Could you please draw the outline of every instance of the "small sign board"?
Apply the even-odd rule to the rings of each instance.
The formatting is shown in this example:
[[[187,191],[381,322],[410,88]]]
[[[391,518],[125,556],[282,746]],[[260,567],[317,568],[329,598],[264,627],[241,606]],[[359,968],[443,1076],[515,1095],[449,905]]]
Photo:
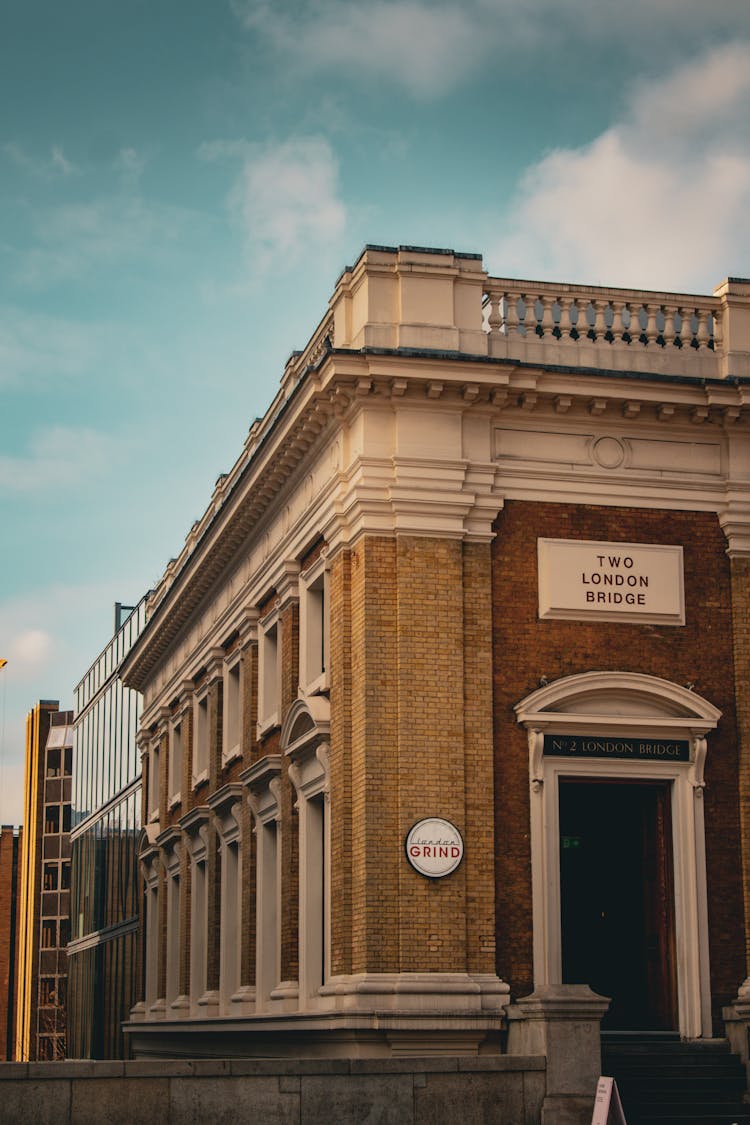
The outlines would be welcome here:
[[[538,538],[538,591],[540,619],[596,620],[649,623],[680,626],[685,624],[683,550],[681,545],[642,544]]]
[[[426,877],[434,879],[450,875],[460,864],[463,856],[464,848],[462,836],[457,827],[449,821],[439,817],[431,817],[420,820],[412,826],[405,839],[405,850],[408,861],[415,870]]]
[[[598,1082],[593,1112],[590,1125],[628,1125],[625,1116],[615,1080],[611,1077],[601,1076]]]
[[[686,740],[675,740],[648,738],[611,737],[592,735],[566,735],[544,734],[544,755],[554,757],[583,757],[627,760],[690,761],[690,742]]]

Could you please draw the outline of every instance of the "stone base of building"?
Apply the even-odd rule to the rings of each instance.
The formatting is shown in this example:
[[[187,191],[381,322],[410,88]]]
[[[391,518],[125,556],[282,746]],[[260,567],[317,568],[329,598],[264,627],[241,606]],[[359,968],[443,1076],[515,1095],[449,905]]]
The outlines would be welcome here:
[[[132,1058],[334,1058],[472,1056],[501,1054],[505,1023],[502,1014],[453,1013],[441,1016],[431,1012],[381,1010],[375,1011],[313,1013],[290,1016],[257,1016],[246,1019],[229,1019],[136,1021],[125,1025],[123,1032]]]
[[[464,1125],[468,1121],[539,1122],[545,1087],[545,1059],[537,1057],[494,1056],[486,1058],[359,1059],[259,1059],[163,1060],[29,1064],[0,1063],[0,1096],[5,1121],[53,1121],[58,1125],[74,1125],[83,1121],[140,1121],[155,1125],[192,1121],[303,1121],[308,1125],[369,1120],[412,1125]]]

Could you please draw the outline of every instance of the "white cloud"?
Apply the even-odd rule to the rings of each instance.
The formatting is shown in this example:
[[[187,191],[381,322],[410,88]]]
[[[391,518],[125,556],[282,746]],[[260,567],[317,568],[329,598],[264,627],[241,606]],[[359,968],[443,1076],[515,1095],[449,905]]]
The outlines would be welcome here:
[[[58,699],[63,710],[72,707],[74,687],[109,639],[114,601],[139,596],[132,588],[132,580],[110,576],[106,580],[79,585],[53,584],[0,602],[0,655],[9,661],[0,672],[0,818],[3,823],[20,823],[23,814],[24,752],[25,716],[39,699]]]
[[[151,205],[125,184],[121,193],[96,199],[37,208],[31,214],[31,248],[17,255],[14,281],[23,286],[41,291],[58,282],[83,278],[100,269],[141,259],[154,260],[168,247],[174,247],[189,225],[192,216],[183,207]],[[124,178],[137,179],[137,156],[132,158],[133,168]]]
[[[277,260],[285,269],[302,255],[338,246],[346,228],[347,212],[338,192],[338,166],[336,158],[327,140],[319,137],[303,137],[265,146],[249,144],[243,141],[213,141],[200,146],[199,155],[210,160],[226,157],[242,159],[242,167],[229,195],[230,210],[243,235],[249,260],[255,273],[260,272]]]
[[[660,81],[641,84],[634,89],[624,117],[583,147],[554,150],[528,169],[505,213],[508,232],[487,255],[492,270],[501,274],[686,290],[711,288],[727,275],[747,273],[750,241],[750,44],[737,43],[710,51],[701,58],[691,60]]]
[[[477,17],[483,5],[470,1],[464,6],[408,1],[376,0],[368,4],[351,3],[346,0],[323,0],[295,11],[272,4],[250,0],[236,8],[246,29],[263,35],[278,52],[294,55],[297,65],[306,71],[338,67],[362,76],[394,80],[417,96],[431,96],[453,86],[473,63],[478,62],[486,52],[486,46],[478,32]]]
[[[54,643],[50,634],[44,629],[26,629],[11,639],[7,658],[13,666],[35,671],[48,661],[53,650]]]
[[[710,6],[699,0],[629,0],[624,4],[604,4],[599,0],[535,0],[463,0],[461,5],[437,0],[288,0],[283,4],[261,0],[234,0],[235,12],[248,33],[263,38],[270,48],[293,61],[286,75],[341,72],[358,80],[387,81],[420,98],[438,97],[451,91],[483,66],[496,67],[519,54],[554,60],[562,51],[609,52],[614,42],[620,54],[631,53],[640,63],[647,57],[663,66],[665,58],[678,57],[693,45],[741,35],[747,26],[746,0],[714,0]]]
[[[75,175],[79,175],[81,170],[70,160],[66,157],[62,145],[56,144],[51,146],[49,157],[38,158],[29,154],[24,147],[15,142],[8,142],[2,146],[2,151],[9,160],[19,168],[40,179],[48,180],[61,177],[68,178]]]
[[[28,451],[17,455],[5,454],[0,456],[0,494],[28,494],[43,490],[57,493],[101,473],[111,459],[113,443],[111,437],[83,427],[52,426],[36,432],[30,439]]]
[[[60,379],[78,377],[90,368],[98,349],[100,326],[79,323],[7,305],[0,307],[0,387],[23,386],[27,390],[37,385],[47,385]]]

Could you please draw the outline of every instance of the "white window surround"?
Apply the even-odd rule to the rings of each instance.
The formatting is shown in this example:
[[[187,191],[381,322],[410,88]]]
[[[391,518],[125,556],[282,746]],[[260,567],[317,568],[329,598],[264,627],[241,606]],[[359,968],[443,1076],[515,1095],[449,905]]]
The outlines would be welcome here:
[[[281,626],[278,607],[274,607],[272,611],[258,622],[258,714],[257,731],[258,738],[279,725],[281,673]]]
[[[224,1013],[228,1015],[231,1001],[245,999],[240,993],[241,975],[242,907],[241,805],[245,792],[243,786],[237,783],[231,783],[221,787],[208,799],[208,805],[212,809],[221,847],[220,931],[220,997]]]
[[[223,672],[223,729],[222,763],[225,765],[241,756],[242,744],[243,688],[241,670],[241,652],[238,648],[225,658]]]
[[[207,937],[208,915],[207,858],[208,833],[210,813],[206,805],[197,807],[180,819],[180,826],[184,832],[191,866],[190,952],[190,1009],[192,1015],[205,1014],[206,1004],[218,1005],[218,997],[206,994],[207,980]],[[204,1010],[198,1008],[199,1003]]]
[[[160,753],[161,739],[158,734],[150,743],[148,754],[148,786],[147,790],[148,804],[148,823],[155,823],[159,821],[160,813],[160,783]]]
[[[255,821],[257,882],[256,889],[256,1011],[273,1010],[272,994],[280,982],[281,892],[280,799],[281,755],[268,755],[243,772],[240,779],[248,791],[248,800]]]
[[[290,760],[289,774],[296,791],[299,817],[299,993],[301,1006],[314,1007],[319,996],[319,991],[330,977],[330,771],[329,764],[330,704],[326,697],[314,696],[306,700],[297,700],[290,709],[281,733],[281,747]]]
[[[561,983],[562,963],[560,911],[559,784],[561,778],[598,778],[602,780],[650,780],[671,782],[677,976],[678,1028],[682,1038],[711,1037],[711,1013],[703,792],[703,771],[707,748],[706,735],[715,728],[722,713],[701,696],[672,682],[644,674],[617,672],[592,672],[561,678],[529,695],[515,707],[518,722],[527,729],[529,746],[532,882],[535,986]],[[690,761],[619,760],[551,757],[543,755],[544,734],[555,732],[627,737],[677,738],[690,740]]]
[[[164,1005],[163,998],[158,998],[159,936],[159,895],[160,873],[160,850],[154,845],[149,846],[147,834],[143,832],[143,842],[146,846],[141,851],[139,857],[142,875],[145,886],[145,968],[144,1005],[146,1013],[151,1016],[163,1014]]]
[[[182,846],[183,838],[181,830],[175,825],[164,831],[158,838],[157,842],[161,850],[161,855],[166,881],[166,912],[167,932],[166,936],[165,999],[167,1009],[179,1009],[187,1007],[187,998],[179,995],[179,967],[181,943],[180,922],[181,868]]]
[[[300,615],[299,682],[301,691],[307,696],[329,691],[329,630],[330,610],[329,573],[325,551],[308,569],[299,575],[300,601]]]
[[[208,778],[210,733],[209,683],[205,683],[195,695],[194,700],[192,754],[192,784],[194,789]]]
[[[168,782],[168,807],[171,809],[181,802],[181,783],[183,767],[184,742],[183,738],[184,722],[184,713],[180,713],[170,724],[169,739]]]

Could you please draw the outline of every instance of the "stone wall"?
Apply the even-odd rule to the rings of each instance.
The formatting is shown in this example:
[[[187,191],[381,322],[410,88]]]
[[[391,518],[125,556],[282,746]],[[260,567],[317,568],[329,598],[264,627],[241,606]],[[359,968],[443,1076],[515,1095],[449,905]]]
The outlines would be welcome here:
[[[129,1125],[136,1120],[144,1125],[196,1125],[263,1121],[264,1125],[328,1125],[332,1122],[378,1121],[382,1125],[450,1125],[454,1122],[469,1125],[502,1121],[516,1125],[538,1125],[545,1088],[544,1058],[499,1056],[491,1058],[276,1060],[228,1060],[31,1063],[0,1063],[0,1121],[34,1121],[36,1125]]]

